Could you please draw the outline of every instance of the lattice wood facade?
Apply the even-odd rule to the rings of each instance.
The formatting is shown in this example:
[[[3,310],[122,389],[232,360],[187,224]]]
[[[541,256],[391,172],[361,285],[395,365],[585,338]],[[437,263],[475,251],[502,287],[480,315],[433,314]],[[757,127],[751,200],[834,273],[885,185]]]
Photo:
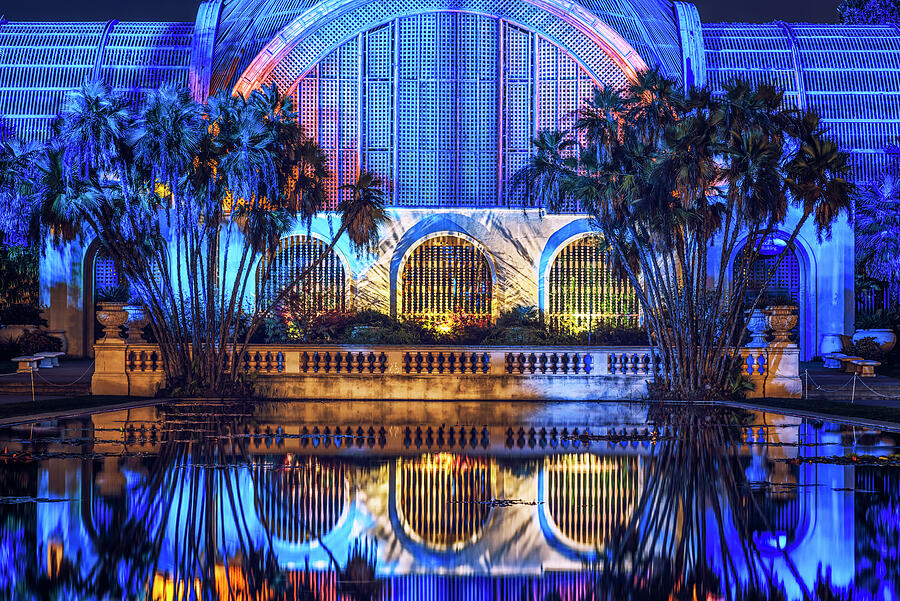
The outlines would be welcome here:
[[[494,467],[489,459],[442,453],[397,461],[397,512],[405,530],[417,541],[438,549],[458,548],[472,541],[483,532],[491,511],[490,501],[494,499]]]
[[[637,456],[601,456],[585,453],[556,455],[548,457],[545,461],[546,493],[546,510],[558,530],[568,542],[588,550],[602,549],[616,535],[616,530],[626,526],[631,518],[643,488],[643,469]]]

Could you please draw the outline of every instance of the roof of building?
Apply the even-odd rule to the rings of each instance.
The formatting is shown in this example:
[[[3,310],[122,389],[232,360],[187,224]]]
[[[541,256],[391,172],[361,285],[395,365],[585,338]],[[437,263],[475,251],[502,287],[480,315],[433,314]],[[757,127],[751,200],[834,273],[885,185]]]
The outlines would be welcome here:
[[[165,82],[188,85],[189,79],[191,43],[194,23],[128,22],[109,21],[86,23],[18,22],[0,23],[0,140],[16,135],[24,139],[43,139],[49,134],[51,122],[61,109],[65,94],[91,79],[101,77],[116,90],[127,94],[139,102],[144,92]]]
[[[900,141],[900,25],[839,25],[775,23],[763,24],[717,23],[702,25],[707,81],[714,90],[720,90],[727,81],[738,77],[756,83],[763,81],[774,84],[785,91],[786,101],[800,110],[813,109],[821,116],[835,138],[854,155],[854,179],[863,182],[875,181],[879,173],[898,170],[896,158],[887,155],[883,149]]]

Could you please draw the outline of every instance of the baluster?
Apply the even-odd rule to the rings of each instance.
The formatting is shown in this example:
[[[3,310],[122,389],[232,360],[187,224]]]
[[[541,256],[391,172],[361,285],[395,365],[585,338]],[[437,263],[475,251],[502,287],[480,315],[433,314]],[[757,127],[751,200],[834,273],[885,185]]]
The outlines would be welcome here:
[[[378,359],[379,365],[379,369],[381,373],[385,373],[387,370],[387,358],[386,354],[382,351],[379,355]]]
[[[405,352],[403,356],[403,368],[404,372],[408,374],[411,372],[412,358],[410,352]]]
[[[752,354],[748,353],[744,361],[745,367],[744,371],[748,375],[752,376],[755,371],[755,360]]]
[[[456,366],[457,360],[456,353],[451,351],[448,355],[448,365],[449,373],[453,374],[456,373]]]
[[[766,375],[767,371],[767,359],[765,353],[760,353],[757,359],[757,363],[759,367],[759,375]]]
[[[489,369],[489,356],[486,352],[481,355],[482,369],[482,373],[487,373]]]
[[[567,353],[563,353],[561,360],[561,369],[564,374],[567,374],[569,371],[569,363],[570,359]]]
[[[334,357],[334,368],[336,373],[341,373],[342,367],[342,363],[343,357],[341,351],[336,351]]]
[[[281,351],[276,352],[276,368],[278,373],[283,373],[285,369],[285,354]]]
[[[593,360],[591,355],[585,354],[583,357],[583,368],[585,374],[590,374],[592,370],[592,366]]]
[[[359,351],[356,358],[356,364],[357,373],[362,373],[365,367],[365,358],[362,352]]]
[[[324,369],[325,373],[330,373],[331,369],[332,356],[330,351],[326,351],[324,357]]]
[[[128,358],[126,362],[127,371],[135,371],[135,358],[136,354],[135,351],[129,351],[127,356]]]
[[[434,366],[435,358],[432,352],[428,351],[426,358],[426,367],[427,373],[431,374],[434,370]]]
[[[308,351],[304,351],[301,355],[301,371],[304,373],[308,373],[309,367],[310,357]]]
[[[514,371],[514,363],[515,361],[514,354],[509,352],[505,354],[506,366],[506,370],[508,374],[512,374]]]
[[[559,358],[555,352],[553,352],[550,357],[550,369],[553,374],[557,374],[558,368]]]
[[[151,371],[157,371],[159,368],[159,357],[158,352],[155,350],[151,352],[150,359],[150,363]]]
[[[541,374],[547,374],[547,363],[548,361],[546,353],[542,352],[540,356],[539,363],[540,363],[539,370]]]
[[[318,372],[320,368],[321,357],[319,352],[315,351],[313,355],[313,369],[314,373],[318,373]]]
[[[528,363],[528,369],[531,374],[535,373],[537,365],[537,358],[534,352],[531,352],[528,356],[527,365]]]
[[[421,352],[417,352],[415,358],[415,367],[416,373],[422,373],[423,367],[423,363],[424,359]]]
[[[572,357],[572,365],[573,373],[577,374],[581,372],[580,358],[580,354],[576,353]]]
[[[525,372],[526,364],[525,366],[526,361],[526,357],[524,353],[520,352],[517,356],[517,370],[519,374],[523,374]]]
[[[376,368],[375,367],[376,357],[374,352],[370,351],[367,357],[367,361],[368,367],[367,366],[368,373],[374,373]]]
[[[443,353],[442,351],[438,353],[437,360],[437,369],[438,373],[443,374],[444,370],[444,366],[445,358]]]

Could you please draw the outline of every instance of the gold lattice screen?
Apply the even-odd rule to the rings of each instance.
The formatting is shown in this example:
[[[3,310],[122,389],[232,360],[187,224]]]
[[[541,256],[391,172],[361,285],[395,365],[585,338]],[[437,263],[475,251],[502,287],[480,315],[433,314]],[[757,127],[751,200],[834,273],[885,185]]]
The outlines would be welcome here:
[[[314,457],[297,458],[289,456],[285,461],[276,463],[259,460],[255,462],[253,470],[254,483],[257,488],[256,510],[271,534],[281,540],[297,544],[314,540],[327,534],[337,525],[348,501],[347,475],[345,465],[341,462],[318,459]]]
[[[413,459],[403,459],[398,462],[397,495],[398,511],[406,531],[415,538],[436,548],[454,548],[471,541],[482,533],[490,513],[490,502],[493,498],[493,467],[489,460],[444,453],[440,453]]]
[[[589,236],[570,243],[558,254],[551,268],[548,279],[548,307],[547,316],[552,327],[570,331],[584,331],[602,324],[616,327],[629,326],[636,327],[639,322],[639,304],[633,288],[625,279],[617,276],[610,267],[609,252],[599,237]]]
[[[266,304],[286,287],[291,285],[309,266],[313,267],[294,288],[300,293],[301,306],[306,313],[315,314],[333,310],[340,311],[347,311],[347,281],[346,272],[342,261],[333,249],[322,260],[316,263],[326,250],[326,244],[317,238],[299,235],[282,239],[278,250],[273,257],[271,264],[265,259],[261,262],[257,276],[257,292]],[[264,275],[267,268],[271,268],[271,273],[266,281]]]
[[[638,457],[629,456],[615,456],[601,457],[588,453],[550,456],[546,460],[547,510],[560,532],[569,540],[584,547],[596,548],[604,546],[616,529],[625,526],[629,522],[643,487],[643,477]]]
[[[490,317],[492,308],[492,277],[490,267],[486,257],[474,244],[456,236],[440,236],[428,240],[416,247],[404,265],[401,278],[401,313],[404,318],[418,319],[425,322],[434,323],[445,321],[452,313],[461,313],[465,315]]]

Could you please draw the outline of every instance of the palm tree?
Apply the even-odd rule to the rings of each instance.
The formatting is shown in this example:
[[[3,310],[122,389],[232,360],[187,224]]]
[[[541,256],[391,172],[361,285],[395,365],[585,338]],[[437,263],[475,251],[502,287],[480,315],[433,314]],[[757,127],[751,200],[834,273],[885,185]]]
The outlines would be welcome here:
[[[856,246],[857,260],[869,277],[879,281],[895,284],[900,283],[900,182],[887,174],[878,185],[867,187],[857,206],[856,217]]]
[[[56,124],[56,133],[28,178],[32,235],[62,244],[85,234],[96,237],[149,310],[151,328],[159,344],[168,383],[185,394],[246,393],[241,370],[230,368],[246,354],[251,337],[275,305],[258,303],[249,310],[244,301],[259,260],[272,259],[280,240],[298,220],[308,222],[324,208],[326,168],[324,153],[303,133],[289,97],[281,96],[274,87],[255,91],[246,98],[222,93],[201,104],[193,102],[187,89],[164,87],[149,94],[141,111],[131,111],[124,99],[99,83],[89,83],[70,97]],[[370,249],[378,240],[378,229],[386,220],[380,179],[364,172],[338,210],[342,223],[326,254],[345,232],[353,248]],[[315,267],[315,263],[297,278],[298,283]]]
[[[854,188],[847,182],[848,158],[824,134],[814,113],[798,117],[781,107],[781,94],[770,86],[755,87],[734,81],[719,98],[706,89],[679,92],[674,82],[655,72],[646,72],[624,91],[598,90],[582,109],[572,132],[541,132],[535,141],[536,153],[515,178],[539,204],[554,210],[573,200],[592,216],[642,306],[645,326],[651,338],[657,340],[660,364],[654,393],[688,399],[720,396],[730,389],[741,360],[735,349],[742,333],[747,273],[731,282],[730,259],[736,253],[753,262],[763,243],[785,222],[791,202],[799,207],[800,217],[786,244],[792,245],[801,228],[812,219],[820,235],[829,233],[830,224],[849,208]],[[578,157],[570,150],[576,144],[582,149]]]

